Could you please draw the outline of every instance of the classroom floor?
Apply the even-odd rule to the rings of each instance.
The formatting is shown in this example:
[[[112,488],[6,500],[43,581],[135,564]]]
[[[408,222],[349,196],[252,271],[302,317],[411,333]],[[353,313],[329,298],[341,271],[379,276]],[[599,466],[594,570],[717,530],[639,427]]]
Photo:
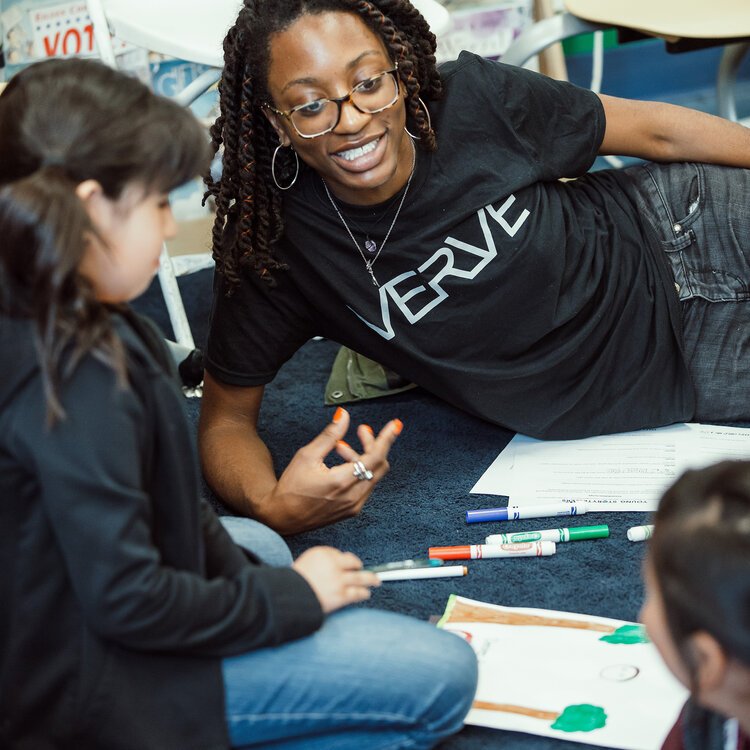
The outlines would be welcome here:
[[[287,539],[295,556],[312,545],[323,544],[354,551],[367,564],[425,556],[428,547],[482,542],[485,534],[504,530],[489,524],[465,525],[466,509],[492,506],[494,498],[469,494],[471,487],[511,438],[513,433],[460,412],[419,389],[348,406],[354,424],[367,423],[377,429],[396,416],[406,427],[391,452],[391,472],[381,483],[359,517]],[[649,521],[646,513],[594,513],[578,519],[578,525],[609,524],[611,538],[561,545],[556,556],[545,558],[471,561],[468,577],[383,584],[366,605],[408,614],[427,621],[443,613],[450,594],[508,606],[553,609],[626,620],[636,620],[642,597],[640,569],[644,546],[626,541],[626,528]],[[297,448],[311,440],[331,419],[333,408],[323,405],[323,390],[338,346],[332,342],[311,340],[292,358],[266,390],[261,421],[274,429],[260,429],[279,466],[284,466]],[[591,746],[532,735],[468,726],[441,746],[443,750],[481,750],[501,747],[516,750],[576,750]],[[205,339],[212,270],[207,269],[179,279],[198,344]],[[135,305],[163,326],[169,326],[156,284]],[[195,429],[200,404],[198,399],[185,399],[191,424]],[[539,520],[513,521],[514,532],[541,528]],[[204,486],[203,491],[220,513],[228,512]]]

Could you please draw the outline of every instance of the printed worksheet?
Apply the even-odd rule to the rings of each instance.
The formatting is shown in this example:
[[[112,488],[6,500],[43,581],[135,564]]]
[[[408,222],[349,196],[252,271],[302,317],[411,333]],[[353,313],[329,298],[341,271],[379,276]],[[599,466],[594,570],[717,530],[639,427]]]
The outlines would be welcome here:
[[[517,434],[474,486],[471,493],[510,496],[509,504],[523,507],[543,503],[587,501],[590,511],[654,511],[665,489],[688,468],[700,468],[724,459],[750,459],[750,428],[728,427],[689,423],[653,429],[567,441],[542,441]]]

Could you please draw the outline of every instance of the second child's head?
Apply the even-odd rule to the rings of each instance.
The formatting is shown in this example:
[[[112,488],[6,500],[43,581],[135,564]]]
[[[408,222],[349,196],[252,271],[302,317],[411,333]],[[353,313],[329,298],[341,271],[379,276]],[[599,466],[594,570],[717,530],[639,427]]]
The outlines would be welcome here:
[[[698,703],[725,716],[747,716],[750,712],[750,462],[726,461],[702,470],[686,472],[664,495],[654,519],[655,528],[645,562],[646,596],[641,615],[650,637],[675,676],[689,688]]]

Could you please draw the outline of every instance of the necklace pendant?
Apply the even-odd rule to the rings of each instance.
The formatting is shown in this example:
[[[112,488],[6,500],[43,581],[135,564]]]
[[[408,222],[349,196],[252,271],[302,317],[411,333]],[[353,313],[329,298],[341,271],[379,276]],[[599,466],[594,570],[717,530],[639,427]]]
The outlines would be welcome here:
[[[372,268],[383,250],[398,219],[414,175],[416,164],[416,149],[411,138],[409,142],[412,147],[412,159],[411,170],[402,193],[394,216],[380,247],[367,235],[364,243],[365,251],[361,247],[351,230],[333,198],[324,179],[321,177],[322,182],[327,198],[365,264],[366,271],[368,272],[375,287],[380,288]],[[371,255],[369,259],[365,252]]]

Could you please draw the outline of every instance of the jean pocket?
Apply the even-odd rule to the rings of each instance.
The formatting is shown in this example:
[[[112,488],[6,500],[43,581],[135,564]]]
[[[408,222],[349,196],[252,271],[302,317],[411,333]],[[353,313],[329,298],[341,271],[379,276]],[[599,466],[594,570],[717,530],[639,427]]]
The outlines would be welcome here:
[[[651,173],[658,194],[670,225],[661,221],[661,246],[669,259],[681,301],[697,297],[713,302],[743,301],[749,299],[750,261],[747,248],[748,235],[746,229],[733,226],[731,212],[717,210],[717,202],[725,198],[720,181],[728,179],[727,172],[709,174],[703,164],[684,164],[673,170],[658,164]]]
[[[726,253],[715,247],[713,242],[700,239],[702,233],[691,227],[682,227],[674,239],[662,243],[673,272],[680,301],[692,298],[701,298],[711,302],[736,302],[750,299],[747,276],[741,273],[741,269],[727,257]]]
[[[678,199],[672,210],[675,217],[672,228],[677,239],[689,232],[691,226],[701,217],[705,196],[704,183],[699,165],[689,165],[694,169],[691,178],[682,191],[678,195]]]
[[[674,243],[676,249],[691,242],[686,236],[690,227],[698,221],[702,214],[706,196],[705,180],[700,165],[688,163],[676,165],[671,165],[650,163],[644,166],[650,179],[646,208],[661,242],[669,248]]]

